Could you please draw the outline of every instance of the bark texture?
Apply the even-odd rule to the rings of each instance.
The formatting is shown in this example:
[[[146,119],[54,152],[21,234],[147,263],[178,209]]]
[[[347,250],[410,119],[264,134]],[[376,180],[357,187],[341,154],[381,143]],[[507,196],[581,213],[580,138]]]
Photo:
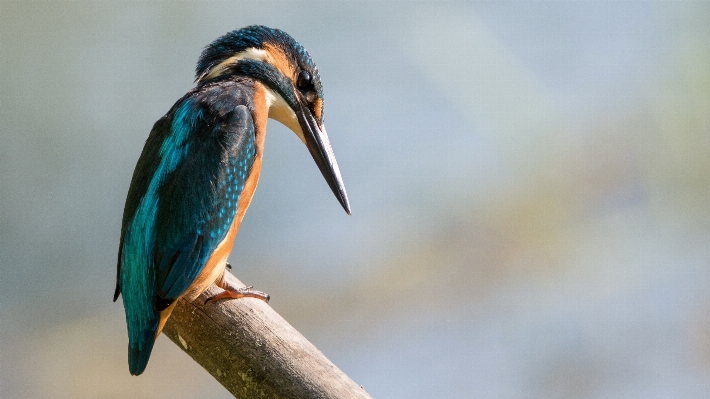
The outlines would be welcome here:
[[[180,300],[162,332],[195,360],[237,398],[247,399],[256,398],[371,398],[364,389],[351,380],[267,304],[261,300],[250,298],[204,303],[206,299],[220,292],[219,288],[212,286],[193,302]],[[226,277],[234,286],[244,286],[233,276],[226,272]]]

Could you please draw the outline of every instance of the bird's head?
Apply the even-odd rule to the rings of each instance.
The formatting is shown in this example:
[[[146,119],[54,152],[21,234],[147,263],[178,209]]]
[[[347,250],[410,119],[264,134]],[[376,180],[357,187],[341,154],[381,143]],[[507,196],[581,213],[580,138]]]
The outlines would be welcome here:
[[[269,109],[269,117],[282,123],[294,132],[306,145],[331,189],[347,213],[350,214],[350,207],[337,163],[327,136],[323,120],[323,91],[318,70],[307,51],[289,35],[283,31],[262,26],[251,26],[228,33],[206,46],[199,59],[196,70],[196,80],[198,84],[231,76],[247,76],[264,84],[266,88],[266,102]]]

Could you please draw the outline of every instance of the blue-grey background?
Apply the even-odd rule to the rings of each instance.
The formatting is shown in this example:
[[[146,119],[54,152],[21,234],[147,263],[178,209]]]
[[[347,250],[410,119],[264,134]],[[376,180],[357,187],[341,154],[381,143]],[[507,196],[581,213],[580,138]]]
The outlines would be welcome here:
[[[350,218],[341,210],[302,143],[282,125],[270,122],[261,181],[230,258],[239,279],[273,295],[271,305],[375,398],[710,398],[710,2],[495,2],[491,3],[329,2],[4,2],[0,3],[0,398],[227,398],[228,393],[168,339],[160,338],[145,375],[130,377],[126,361],[126,334],[122,304],[111,302],[121,214],[132,171],[151,126],[192,85],[194,65],[203,46],[230,30],[256,23],[285,29],[308,49],[320,69],[326,96],[325,120],[354,210]]]

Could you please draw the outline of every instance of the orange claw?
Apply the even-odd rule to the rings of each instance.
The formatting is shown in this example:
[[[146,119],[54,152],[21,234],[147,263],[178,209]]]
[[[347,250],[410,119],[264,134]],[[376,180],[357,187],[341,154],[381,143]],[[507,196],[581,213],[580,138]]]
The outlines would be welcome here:
[[[216,285],[224,290],[224,291],[209,298],[203,303],[206,304],[213,301],[224,299],[235,299],[249,297],[260,299],[268,303],[270,298],[269,294],[256,290],[252,289],[252,286],[244,287],[237,287],[226,281],[227,280],[223,278],[218,280],[215,284]]]

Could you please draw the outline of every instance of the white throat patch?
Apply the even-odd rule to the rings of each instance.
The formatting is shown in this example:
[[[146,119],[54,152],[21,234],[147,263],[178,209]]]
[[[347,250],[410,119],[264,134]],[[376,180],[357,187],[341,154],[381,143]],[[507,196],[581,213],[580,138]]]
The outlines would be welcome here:
[[[293,110],[288,105],[282,97],[282,96],[275,92],[267,86],[264,86],[269,118],[273,119],[283,124],[295,133],[305,145],[305,138],[297,117]]]

